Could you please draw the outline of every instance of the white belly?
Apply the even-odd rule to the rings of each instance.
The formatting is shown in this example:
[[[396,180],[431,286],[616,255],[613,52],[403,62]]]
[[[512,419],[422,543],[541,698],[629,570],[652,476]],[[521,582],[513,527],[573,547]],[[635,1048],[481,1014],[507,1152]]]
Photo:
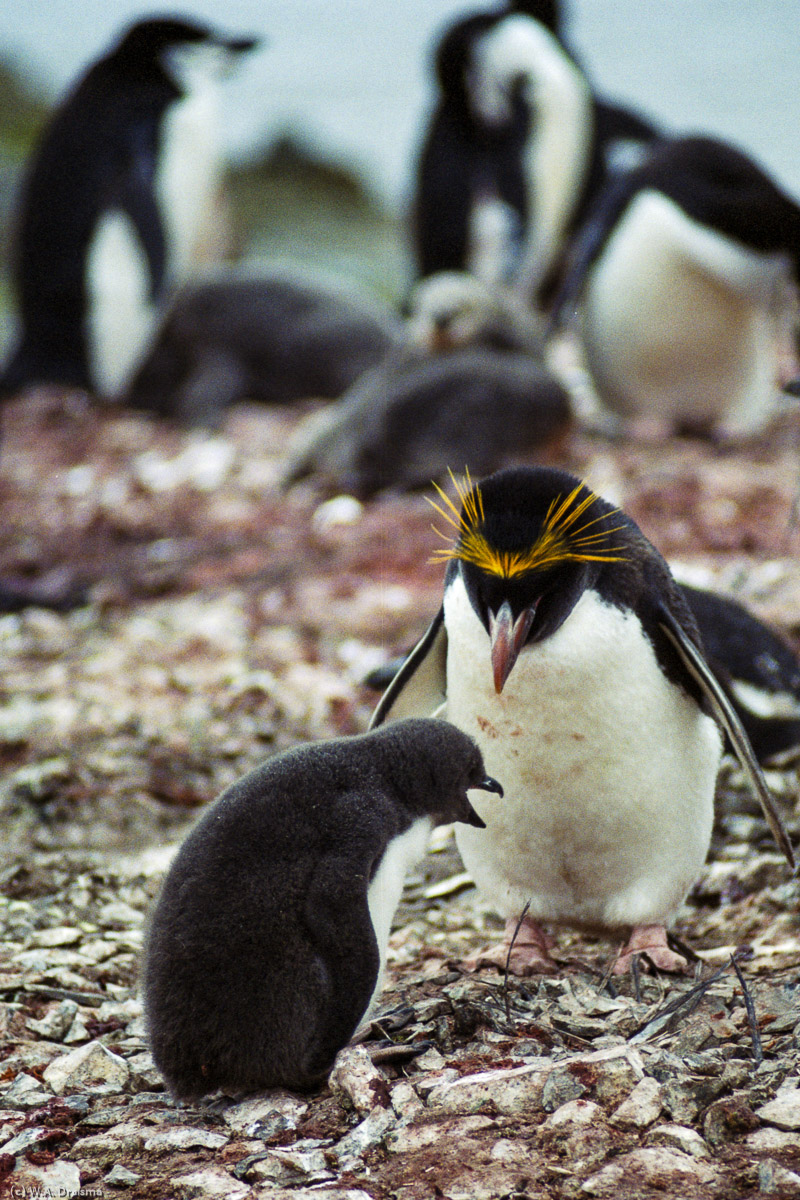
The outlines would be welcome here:
[[[556,635],[522,651],[500,696],[494,693],[487,635],[471,607],[461,581],[456,581],[445,594],[445,617],[448,633],[447,718],[479,741],[488,772],[504,785],[505,798],[488,801],[478,792],[469,797],[487,824],[486,831],[458,825],[455,836],[464,862],[482,892],[504,917],[518,915],[527,900],[534,918],[595,929],[668,922],[701,870],[710,840],[715,786],[722,740],[714,721],[664,677],[635,617],[602,603],[594,592],[586,592]]]
[[[108,210],[99,221],[87,256],[86,277],[88,308],[86,316],[86,333],[92,382],[99,394],[112,397],[122,390],[147,347],[157,318],[157,310],[150,298],[150,273],[145,253],[131,219],[120,210]]]
[[[219,88],[211,81],[207,81],[169,109],[164,121],[155,187],[166,236],[168,281],[172,286],[185,280],[200,263],[214,257],[219,247],[215,245],[219,235],[217,212],[222,173],[217,112]]]
[[[781,257],[753,253],[688,218],[682,210],[660,193],[644,191],[632,202],[590,276],[581,307],[581,325],[587,364],[601,401],[620,414],[657,416],[665,420],[711,423],[727,433],[744,433],[763,427],[774,401],[778,374],[779,283],[786,271]]]
[[[431,818],[420,818],[403,834],[390,842],[368,889],[368,907],[380,954],[380,965],[374,990],[365,1014],[370,1011],[382,988],[388,942],[392,921],[400,901],[407,872],[424,856],[432,828]]]

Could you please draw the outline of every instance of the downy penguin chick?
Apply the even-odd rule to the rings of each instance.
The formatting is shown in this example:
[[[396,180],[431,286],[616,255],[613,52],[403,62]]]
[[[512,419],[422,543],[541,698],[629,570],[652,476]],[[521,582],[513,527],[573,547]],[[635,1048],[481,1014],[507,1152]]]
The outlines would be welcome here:
[[[13,274],[21,328],[18,345],[0,381],[0,391],[9,395],[27,386],[48,383],[78,387],[105,395],[115,395],[129,376],[153,329],[159,304],[169,289],[189,274],[201,243],[209,240],[214,222],[222,167],[217,126],[217,93],[220,79],[243,54],[258,45],[254,38],[227,38],[192,20],[150,18],[133,23],[103,57],[93,64],[62,103],[47,126],[29,166],[20,199]]]
[[[181,425],[218,427],[231,404],[244,400],[280,405],[313,398],[335,399],[403,340],[403,324],[395,312],[372,295],[338,279],[294,267],[254,263],[214,273],[181,287],[164,315],[151,348],[121,399],[128,405],[177,420]]]
[[[506,943],[489,958],[504,965],[510,939],[527,905],[511,959],[513,971],[554,970],[542,921],[628,937],[616,971],[628,969],[635,953],[645,952],[660,969],[675,970],[685,964],[667,945],[666,929],[699,873],[709,846],[722,737],[712,711],[728,733],[789,860],[793,854],[737,716],[704,660],[695,622],[665,563],[634,522],[566,471],[529,467],[498,472],[481,483],[459,485],[460,511],[446,498],[440,512],[455,529],[454,543],[439,554],[447,562],[443,608],[376,708],[372,727],[394,718],[435,711],[477,739],[489,770],[502,777],[507,799],[495,812],[475,801],[487,828],[456,831],[460,853],[481,892],[507,920]]]
[[[556,302],[555,322],[577,308],[579,334],[591,383],[603,407],[620,418],[655,418],[666,428],[735,436],[757,433],[769,420],[781,385],[792,377],[796,360],[796,290],[800,274],[800,205],[782,191],[749,157],[722,141],[704,136],[668,140],[642,165],[620,177],[599,200],[576,243],[573,261]]]
[[[498,783],[486,776],[480,752],[471,739],[444,721],[412,719],[373,733],[304,746],[279,754],[226,790],[208,810],[181,847],[167,875],[153,915],[146,946],[144,1004],[152,1055],[176,1097],[194,1098],[218,1089],[248,1091],[280,1086],[303,1090],[318,1086],[380,991],[390,927],[408,868],[423,855],[434,823],[458,821],[482,823],[466,795],[469,788],[503,793]]]

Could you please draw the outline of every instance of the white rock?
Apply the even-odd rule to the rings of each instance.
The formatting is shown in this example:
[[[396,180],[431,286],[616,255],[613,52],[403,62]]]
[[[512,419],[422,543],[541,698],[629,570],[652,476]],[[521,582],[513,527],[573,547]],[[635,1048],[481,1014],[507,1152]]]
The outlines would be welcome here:
[[[43,1073],[43,1079],[56,1095],[87,1091],[96,1094],[104,1094],[122,1091],[128,1083],[129,1071],[126,1063],[121,1057],[111,1052],[100,1042],[95,1040],[72,1051],[54,1060]]]
[[[308,1103],[288,1093],[276,1089],[262,1095],[252,1097],[230,1106],[223,1113],[223,1120],[234,1132],[256,1137],[260,1136],[258,1127],[263,1125],[274,1126],[274,1130],[296,1128],[309,1107]]]
[[[345,1047],[337,1056],[328,1080],[329,1085],[334,1094],[345,1095],[357,1111],[363,1114],[371,1112],[376,1106],[385,1107],[388,1093],[388,1082],[384,1073],[373,1064],[365,1047],[360,1045]]]
[[[341,1164],[350,1159],[358,1158],[368,1150],[380,1144],[385,1138],[387,1134],[397,1123],[397,1119],[389,1109],[375,1108],[368,1116],[340,1140],[329,1153],[334,1160]]]
[[[164,1154],[169,1152],[193,1149],[219,1150],[229,1141],[227,1136],[207,1129],[188,1127],[171,1127],[156,1132],[144,1141],[144,1150],[156,1154]]]
[[[643,1129],[652,1124],[659,1116],[662,1106],[662,1089],[657,1080],[649,1076],[645,1076],[636,1085],[628,1097],[615,1110],[610,1118],[612,1124]]]
[[[104,1182],[113,1187],[120,1188],[131,1187],[141,1179],[141,1175],[129,1170],[121,1164],[116,1164],[104,1177]]]
[[[601,1107],[595,1102],[579,1098],[567,1102],[554,1111],[540,1126],[540,1130],[543,1135],[550,1133],[557,1135],[558,1139],[567,1138],[576,1133],[581,1133],[588,1129],[594,1129],[605,1121],[605,1115]]]
[[[756,1110],[755,1115],[763,1122],[777,1127],[784,1130],[800,1129],[800,1089],[794,1089],[778,1095],[771,1101]]]
[[[80,1171],[76,1164],[62,1160],[57,1160],[49,1165],[38,1167],[25,1163],[18,1166],[13,1175],[12,1196],[26,1197],[48,1197],[69,1198],[77,1195],[81,1192]]]
[[[405,1124],[390,1132],[386,1139],[386,1149],[392,1153],[410,1153],[447,1140],[462,1139],[475,1132],[496,1125],[492,1117],[478,1114],[449,1121],[421,1124]]]
[[[500,1115],[513,1115],[541,1108],[541,1100],[545,1082],[552,1066],[551,1059],[540,1058],[535,1062],[516,1068],[487,1071],[461,1077],[434,1087],[428,1098],[429,1107],[452,1113],[469,1114],[490,1106]]]
[[[42,1139],[47,1137],[52,1131],[44,1127],[31,1127],[20,1131],[13,1137],[0,1146],[0,1153],[14,1155],[19,1155]]]
[[[758,1167],[759,1194],[775,1195],[787,1200],[793,1197],[800,1197],[800,1176],[771,1159],[761,1160]]]
[[[73,927],[60,926],[42,929],[35,931],[31,938],[33,945],[40,947],[60,947],[77,944],[82,936],[80,930]]]
[[[622,1156],[588,1178],[582,1185],[582,1191],[595,1196],[615,1196],[624,1195],[623,1189],[630,1178],[639,1188],[646,1186],[662,1190],[669,1195],[680,1195],[679,1189],[694,1184],[711,1184],[716,1178],[716,1171],[709,1165],[679,1151],[665,1147],[646,1147]]]
[[[312,524],[317,531],[321,532],[328,528],[345,525],[353,525],[361,519],[364,511],[364,506],[360,501],[351,495],[341,494],[321,503],[315,510],[312,517]]]
[[[399,1118],[412,1119],[424,1113],[425,1109],[417,1093],[411,1083],[404,1079],[392,1086],[391,1091],[391,1101],[392,1109]]]
[[[216,1167],[209,1167],[171,1179],[171,1194],[178,1200],[209,1200],[209,1198],[219,1197],[223,1200],[242,1200],[252,1192],[249,1186],[237,1180],[224,1169]]]
[[[768,1126],[752,1132],[745,1139],[745,1145],[754,1150],[772,1152],[791,1150],[796,1151],[800,1150],[800,1131],[789,1130],[787,1131]]]
[[[78,1010],[77,1002],[65,999],[48,1011],[44,1018],[38,1020],[31,1018],[26,1023],[27,1028],[50,1041],[62,1041],[71,1028]]]
[[[675,1148],[693,1157],[708,1157],[710,1153],[708,1146],[703,1138],[697,1131],[690,1127],[672,1123],[666,1123],[656,1127],[649,1132],[647,1139],[647,1145],[663,1145]]]

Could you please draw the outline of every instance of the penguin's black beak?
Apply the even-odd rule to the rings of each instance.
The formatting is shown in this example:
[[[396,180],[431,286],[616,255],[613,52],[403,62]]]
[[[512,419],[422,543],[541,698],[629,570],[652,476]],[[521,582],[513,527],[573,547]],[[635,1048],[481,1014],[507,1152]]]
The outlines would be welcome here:
[[[495,690],[497,694],[501,693],[507,679],[528,636],[536,612],[536,602],[522,610],[515,620],[509,601],[505,601],[496,613],[489,612],[489,629],[491,644],[491,658]]]
[[[462,822],[481,829],[486,828],[486,824],[470,803],[468,799],[466,799],[467,816],[460,818]],[[478,783],[472,785],[474,788],[495,793],[502,797],[504,793],[502,787],[498,781],[491,777],[487,776]]]

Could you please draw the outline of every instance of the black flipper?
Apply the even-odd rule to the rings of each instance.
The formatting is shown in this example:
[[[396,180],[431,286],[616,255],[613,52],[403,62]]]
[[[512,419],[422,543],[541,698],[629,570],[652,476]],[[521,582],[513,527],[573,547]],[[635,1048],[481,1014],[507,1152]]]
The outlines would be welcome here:
[[[447,634],[445,629],[443,608],[441,608],[426,632],[400,668],[376,707],[369,724],[370,730],[388,721],[410,716],[447,715],[439,712],[446,701],[446,670]]]
[[[662,608],[659,626],[676,650],[688,672],[708,699],[715,717],[727,735],[760,805],[776,843],[794,871],[796,863],[790,840],[775,806],[764,776],[739,718],[725,692],[706,662],[702,654],[670,612]]]

